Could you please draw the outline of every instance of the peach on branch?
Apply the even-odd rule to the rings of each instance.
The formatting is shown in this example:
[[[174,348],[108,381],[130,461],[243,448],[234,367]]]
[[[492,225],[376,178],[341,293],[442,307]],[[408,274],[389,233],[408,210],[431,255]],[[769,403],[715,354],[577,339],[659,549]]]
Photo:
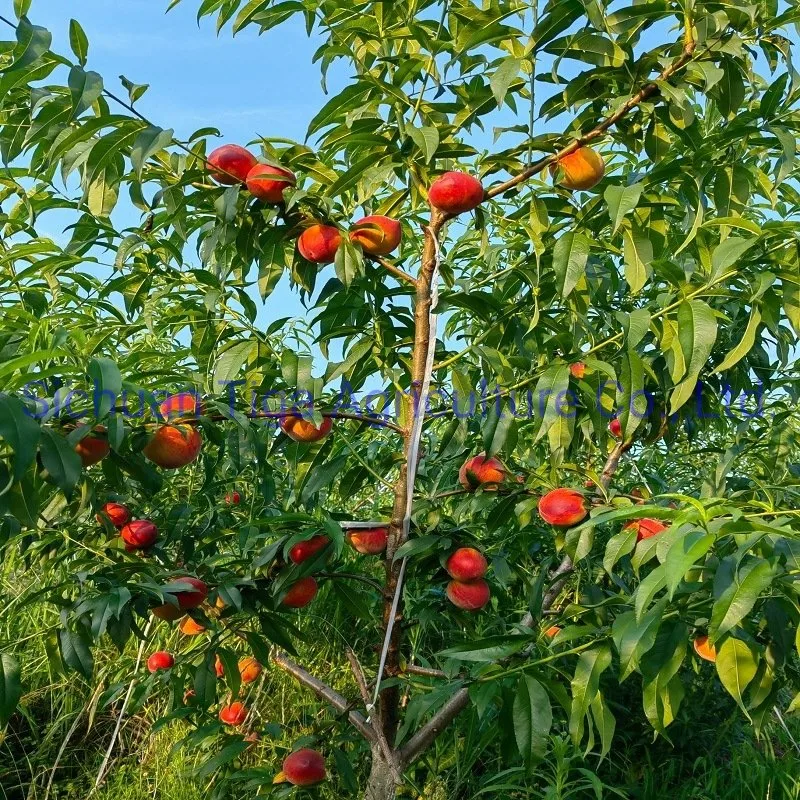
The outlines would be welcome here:
[[[464,582],[472,581],[485,577],[488,567],[486,559],[481,552],[474,548],[464,547],[457,550],[449,557],[446,563],[446,569],[452,579]]]
[[[644,519],[635,520],[625,526],[624,530],[637,530],[637,542],[653,537],[667,529],[669,526],[655,519],[649,518],[642,518]]]
[[[187,589],[174,592],[177,606],[170,602],[160,605],[153,609],[153,615],[165,620],[173,621],[183,616],[185,611],[199,607],[208,597],[208,586],[201,580],[188,576],[183,576],[174,580],[173,584],[185,585]]]
[[[159,406],[159,411],[162,417],[169,419],[193,417],[197,414],[197,399],[196,395],[190,392],[181,392],[167,397]]]
[[[695,637],[693,644],[694,649],[698,656],[703,659],[713,663],[716,661],[717,655],[716,649],[709,641],[709,637],[705,635]]]
[[[579,147],[577,150],[563,157],[550,166],[550,173],[555,177],[561,174],[560,184],[565,188],[573,190],[587,190],[595,186],[604,177],[605,167],[603,159],[597,152],[588,147]]]
[[[292,415],[288,415],[280,419],[280,428],[286,435],[294,441],[302,443],[313,443],[322,440],[329,434],[332,428],[332,420],[329,416],[324,418],[321,424],[318,428],[312,419],[307,419],[301,416]]]
[[[283,598],[282,605],[289,608],[302,608],[308,605],[313,600],[317,593],[318,589],[316,580],[313,577],[309,576],[299,580],[291,586]]]
[[[546,494],[539,500],[538,507],[539,514],[544,521],[551,525],[558,527],[570,527],[582,521],[588,515],[588,504],[586,498],[578,491],[566,488],[558,488]]]
[[[103,507],[100,513],[96,514],[96,520],[101,523],[104,518],[109,520],[114,527],[118,528],[122,528],[130,521],[131,515],[129,509],[124,505],[113,502],[108,502]]]
[[[349,234],[351,241],[360,245],[365,253],[372,255],[388,255],[399,246],[402,236],[402,230],[399,222],[389,217],[380,215],[370,215],[359,220],[351,230]]]
[[[243,147],[236,145],[224,145],[212,151],[207,160],[211,170],[210,174],[213,180],[221,184],[227,185],[244,184],[250,171],[258,164],[256,157]]]
[[[188,636],[195,636],[201,634],[206,631],[206,628],[189,616],[186,616],[182,621],[179,627],[180,632]]]
[[[223,664],[218,654],[214,656],[215,658],[214,668],[216,677],[220,678],[224,677],[225,672]]]
[[[300,564],[316,555],[330,543],[330,538],[323,534],[314,536],[310,539],[299,542],[292,546],[289,552],[289,557],[292,562],[296,564]]]
[[[477,611],[484,607],[490,600],[490,589],[485,580],[479,579],[474,581],[465,582],[453,580],[447,585],[446,593],[449,600],[460,609],[468,611]]]
[[[440,211],[455,215],[469,211],[477,207],[484,199],[484,190],[479,180],[469,174],[458,171],[452,171],[443,174],[432,183],[429,189],[428,198],[431,205]]]
[[[225,495],[225,503],[229,505],[239,505],[241,502],[241,495],[238,491],[234,491]]]
[[[388,540],[388,529],[384,527],[376,527],[378,528],[358,529],[360,528],[349,529],[347,533],[347,539],[350,545],[359,553],[365,555],[377,555],[383,552],[386,548]]]
[[[146,550],[153,546],[157,540],[158,536],[158,529],[150,520],[135,520],[124,526],[121,530],[120,535],[128,550]]]
[[[305,748],[297,751],[288,756],[283,762],[281,771],[273,780],[273,784],[287,782],[295,786],[305,787],[314,785],[323,781],[327,778],[324,760],[320,753],[314,750]]]
[[[256,164],[250,171],[247,176],[246,182],[248,190],[258,199],[270,204],[278,204],[284,201],[283,193],[285,189],[296,185],[296,176],[289,170],[276,165]]]
[[[337,251],[340,245],[342,236],[340,230],[333,226],[317,223],[305,229],[299,237],[297,243],[298,250],[303,258],[313,263],[328,264],[335,261]]]
[[[545,630],[544,635],[548,638],[554,638],[560,633],[562,629],[557,625],[553,625]]]
[[[187,465],[197,459],[202,447],[202,436],[193,426],[184,424],[178,425],[164,425],[158,429],[142,451],[146,458],[158,466],[165,469],[176,469]]]
[[[609,430],[612,436],[618,439],[622,438],[623,433],[622,428],[621,422],[619,418],[615,418],[611,420],[609,426]]]
[[[466,490],[473,491],[482,486],[495,487],[504,481],[507,475],[506,469],[500,460],[495,457],[487,457],[484,452],[467,460],[462,466],[459,472],[459,481]]]
[[[169,652],[163,651],[159,651],[154,653],[148,658],[147,665],[148,670],[152,673],[162,670],[166,670],[172,668],[174,665],[174,658]]]
[[[585,376],[586,370],[586,365],[582,362],[577,362],[570,364],[569,368],[572,376],[577,379],[581,379]]]
[[[79,456],[84,467],[89,467],[99,462],[109,454],[110,450],[110,446],[106,435],[107,431],[104,426],[96,426],[93,431],[79,441],[74,450]]]
[[[244,704],[237,701],[223,707],[219,712],[219,717],[220,721],[229,726],[239,726],[247,719],[248,710]]]
[[[254,657],[247,657],[240,660],[238,664],[241,680],[245,684],[254,682],[261,674],[262,670],[262,666]]]

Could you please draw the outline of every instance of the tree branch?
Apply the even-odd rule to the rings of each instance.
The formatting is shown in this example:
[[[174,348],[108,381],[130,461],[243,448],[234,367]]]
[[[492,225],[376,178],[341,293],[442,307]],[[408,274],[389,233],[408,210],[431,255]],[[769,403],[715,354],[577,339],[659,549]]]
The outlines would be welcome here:
[[[446,729],[469,703],[469,692],[467,688],[460,688],[433,716],[424,726],[417,731],[399,751],[400,761],[404,768],[409,765],[428,749],[441,732]]]
[[[417,285],[417,280],[412,276],[383,257],[375,256],[369,256],[370,260],[378,264],[395,277],[402,282],[408,283],[415,288]]]
[[[370,744],[375,744],[377,740],[376,733],[360,713],[351,709],[351,704],[342,696],[322,681],[312,675],[299,665],[290,659],[283,653],[275,651],[271,657],[275,664],[293,677],[299,682],[342,714],[347,714],[350,722]]]

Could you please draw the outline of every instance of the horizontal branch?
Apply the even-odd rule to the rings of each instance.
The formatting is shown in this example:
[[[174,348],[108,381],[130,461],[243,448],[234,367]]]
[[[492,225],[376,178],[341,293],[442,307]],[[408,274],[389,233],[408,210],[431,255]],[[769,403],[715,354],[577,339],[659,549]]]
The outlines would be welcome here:
[[[272,658],[273,662],[284,671],[291,675],[300,683],[310,690],[319,698],[324,700],[336,710],[343,714],[347,714],[349,721],[370,744],[375,744],[377,740],[375,732],[362,715],[356,711],[351,709],[351,705],[348,701],[329,686],[308,672],[281,652],[274,652]]]
[[[381,266],[388,272],[401,281],[409,284],[414,287],[418,286],[415,278],[386,259],[378,256],[372,256],[370,259]]]

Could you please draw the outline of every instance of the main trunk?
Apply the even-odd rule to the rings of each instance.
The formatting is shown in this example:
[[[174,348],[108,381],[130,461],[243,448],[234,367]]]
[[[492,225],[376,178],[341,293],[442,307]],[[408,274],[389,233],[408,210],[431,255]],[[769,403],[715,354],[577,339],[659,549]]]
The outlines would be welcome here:
[[[392,773],[379,746],[372,748],[372,761],[370,775],[364,795],[364,800],[395,800],[397,790]]]

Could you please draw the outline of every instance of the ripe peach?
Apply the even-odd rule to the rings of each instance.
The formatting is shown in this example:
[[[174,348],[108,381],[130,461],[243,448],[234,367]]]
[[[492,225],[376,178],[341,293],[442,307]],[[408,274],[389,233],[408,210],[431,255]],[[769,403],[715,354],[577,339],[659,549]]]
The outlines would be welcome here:
[[[313,263],[326,264],[333,263],[341,241],[341,233],[337,227],[317,223],[305,229],[298,239],[297,246],[302,257]]]
[[[206,628],[191,617],[186,616],[180,624],[179,629],[184,635],[191,636],[195,636],[201,634],[206,631]]]
[[[561,158],[557,163],[550,166],[551,175],[556,176],[561,170],[562,176],[560,183],[565,188],[573,190],[587,190],[595,186],[604,177],[605,167],[603,159],[597,152],[587,147],[580,147],[572,153]]]
[[[301,608],[306,606],[313,600],[317,593],[318,589],[316,580],[313,577],[309,576],[301,579],[291,586],[281,602],[283,606],[291,608]]]
[[[559,527],[570,527],[580,522],[587,516],[588,510],[586,499],[580,492],[566,488],[558,488],[546,494],[538,502],[538,512],[542,519],[549,524]]]
[[[201,580],[188,576],[177,577],[173,582],[187,585],[186,591],[179,591],[174,594],[178,604],[177,608],[173,603],[165,603],[153,609],[153,614],[157,617],[169,621],[173,621],[183,616],[185,611],[199,607],[208,597],[208,586]]]
[[[463,582],[473,581],[484,577],[488,568],[486,559],[481,552],[474,548],[466,547],[457,550],[447,559],[446,570],[453,579]]]
[[[166,670],[172,668],[174,664],[174,658],[169,652],[163,651],[154,652],[148,659],[147,664],[148,669],[152,674],[160,670]]]
[[[281,418],[280,423],[281,430],[290,438],[296,442],[307,443],[313,443],[324,439],[330,432],[332,428],[332,419],[329,417],[325,417],[320,427],[316,427],[312,419],[307,419],[300,416],[288,415]]]
[[[545,636],[549,638],[554,638],[560,633],[562,629],[557,625],[553,625],[548,628],[544,633]]]
[[[475,581],[463,582],[454,580],[449,583],[446,590],[447,597],[454,605],[463,610],[470,611],[477,611],[484,607],[489,601],[490,597],[490,590],[488,585],[485,580],[479,579]]]
[[[650,538],[666,530],[669,526],[664,524],[658,520],[649,518],[642,518],[644,519],[635,520],[625,526],[625,530],[637,530],[637,542]]]
[[[92,432],[78,442],[74,449],[79,456],[84,467],[89,467],[99,462],[109,454],[110,450],[110,446],[106,435],[107,429],[103,426],[96,426]]]
[[[317,751],[309,749],[301,749],[291,754],[284,760],[281,771],[275,778],[273,783],[287,782],[293,785],[303,787],[309,786],[325,781],[327,776],[324,759]]]
[[[219,712],[219,719],[225,724],[231,726],[239,726],[244,722],[248,714],[248,710],[245,705],[237,701],[223,707]]]
[[[239,505],[241,502],[241,495],[238,491],[234,491],[225,495],[225,503],[229,505]]]
[[[260,675],[262,671],[262,666],[254,657],[247,657],[240,660],[238,663],[239,670],[242,682],[246,684],[255,681]]]
[[[392,218],[380,215],[371,215],[365,217],[357,222],[349,235],[352,242],[360,244],[364,252],[373,255],[387,255],[396,249],[400,243],[402,236],[402,231],[400,223]]]
[[[130,520],[131,516],[129,509],[124,505],[113,502],[108,502],[103,507],[100,513],[96,514],[96,520],[101,523],[104,517],[108,519],[114,527],[121,528],[127,524]]]
[[[296,564],[300,564],[316,555],[330,543],[330,538],[323,534],[314,536],[310,539],[299,542],[292,546],[289,552],[289,557],[292,562]]]
[[[196,395],[190,392],[182,392],[177,394],[169,396],[160,404],[159,409],[160,415],[166,419],[193,417],[197,414],[197,399]]]
[[[612,436],[618,439],[622,437],[622,427],[621,422],[619,418],[615,418],[611,420],[609,426],[609,430]]]
[[[215,658],[214,670],[217,678],[221,678],[224,677],[225,672],[223,664],[221,660],[217,654]]]
[[[386,549],[388,538],[388,529],[383,527],[378,528],[364,529],[350,529],[347,533],[347,538],[350,545],[359,553],[365,555],[377,555],[381,553]]]
[[[244,184],[251,169],[256,166],[258,162],[254,155],[244,148],[237,145],[224,145],[212,151],[208,158],[208,163],[211,168],[210,175],[212,179],[221,184],[227,185]]]
[[[266,203],[275,204],[283,203],[283,193],[285,189],[296,185],[296,176],[290,170],[277,166],[262,164],[257,164],[248,173],[246,181],[248,190],[257,198]]]
[[[479,180],[472,176],[458,171],[452,171],[443,174],[432,183],[429,189],[428,198],[431,205],[440,211],[450,214],[458,214],[470,211],[480,205],[484,198],[484,190]]]
[[[158,537],[158,529],[150,520],[135,520],[124,526],[120,531],[120,535],[128,550],[146,550],[154,545]]]
[[[501,461],[495,457],[486,457],[485,452],[467,460],[462,466],[459,472],[459,481],[463,487],[469,491],[474,491],[481,486],[495,486],[503,482],[506,477],[507,472]]]
[[[714,663],[717,657],[716,648],[710,644],[708,636],[702,635],[695,638],[693,645],[695,651],[700,658],[708,661]]]
[[[569,366],[570,372],[573,377],[577,379],[581,379],[584,377],[586,370],[586,365],[582,362],[575,362]]]
[[[202,436],[192,425],[167,425],[160,427],[142,451],[146,458],[160,467],[166,469],[176,469],[187,465],[197,459],[202,447]]]
[[[152,609],[152,614],[156,617],[163,620],[171,622],[176,620],[183,616],[182,610],[169,603],[165,603]]]

